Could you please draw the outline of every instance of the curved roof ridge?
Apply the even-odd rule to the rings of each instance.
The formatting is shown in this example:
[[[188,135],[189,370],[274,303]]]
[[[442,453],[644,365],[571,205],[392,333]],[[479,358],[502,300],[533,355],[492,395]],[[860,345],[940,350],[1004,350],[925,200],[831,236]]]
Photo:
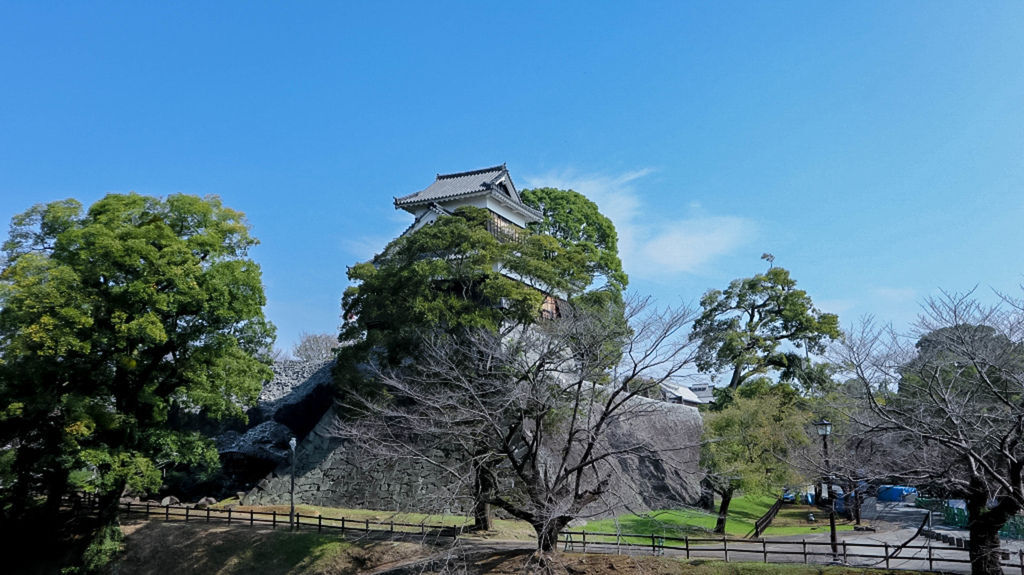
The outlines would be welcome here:
[[[490,172],[501,171],[507,170],[506,164],[504,162],[503,164],[495,166],[468,171],[448,174],[437,174],[436,179],[439,180],[446,179],[469,176]]]

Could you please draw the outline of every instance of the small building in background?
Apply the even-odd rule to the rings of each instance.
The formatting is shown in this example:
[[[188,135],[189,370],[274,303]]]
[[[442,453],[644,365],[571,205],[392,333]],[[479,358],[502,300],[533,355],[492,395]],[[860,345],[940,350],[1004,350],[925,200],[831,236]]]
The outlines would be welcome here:
[[[696,395],[699,400],[704,404],[712,403],[714,401],[713,386],[707,383],[702,383],[700,384],[693,384],[689,386],[689,390]]]
[[[664,382],[660,384],[662,399],[667,402],[681,404],[693,407],[697,407],[711,402],[708,400],[704,400],[693,391],[691,386],[689,387],[671,382]]]

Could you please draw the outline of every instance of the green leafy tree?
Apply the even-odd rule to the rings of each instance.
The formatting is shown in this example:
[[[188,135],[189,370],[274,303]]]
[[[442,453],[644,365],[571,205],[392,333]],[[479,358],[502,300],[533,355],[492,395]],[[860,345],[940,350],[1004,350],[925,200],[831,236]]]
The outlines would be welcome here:
[[[531,254],[544,252],[544,247],[557,249],[549,238],[530,237],[522,244],[504,244],[486,230],[487,212],[479,208],[465,207],[414,232],[397,238],[370,262],[360,263],[348,269],[348,277],[355,284],[346,289],[342,305],[346,321],[339,339],[356,343],[341,350],[337,372],[344,383],[359,375],[352,365],[367,359],[373,353],[386,362],[394,364],[415,355],[423,329],[439,327],[451,332],[480,328],[496,330],[505,322],[530,323],[536,318],[544,298],[542,291],[510,276],[528,277],[548,290],[566,286],[543,258],[530,259]]]
[[[12,489],[6,490],[5,514],[24,515],[34,494],[45,493],[48,512],[55,513],[72,483],[100,494],[102,523],[116,526],[116,502],[126,486],[150,492],[160,487],[161,472],[181,465],[208,474],[218,466],[213,442],[196,431],[195,418],[244,418],[243,407],[256,401],[262,381],[271,375],[265,359],[257,355],[273,341],[273,328],[262,315],[265,301],[259,266],[246,255],[255,243],[242,214],[223,206],[218,198],[172,195],[164,200],[135,194],[110,194],[85,211],[75,199],[35,206],[13,219],[0,277],[0,443],[12,446]],[[91,554],[109,546],[113,530],[103,527]]]
[[[530,225],[533,231],[556,238],[563,250],[565,260],[571,261],[570,266],[583,269],[587,277],[589,285],[603,278],[605,289],[619,296],[628,284],[628,277],[622,269],[617,246],[617,233],[612,222],[600,212],[596,204],[578,192],[553,188],[538,188],[521,191],[521,196],[524,203],[540,211],[544,216],[543,220]]]
[[[595,209],[583,219],[558,224],[560,237],[541,232],[525,233],[518,242],[503,242],[487,231],[488,211],[466,206],[410,234],[395,239],[371,261],[357,264],[347,271],[352,284],[344,293],[342,305],[345,322],[339,340],[356,343],[341,350],[335,374],[342,387],[357,385],[362,378],[356,366],[372,355],[392,364],[414,356],[424,329],[441,329],[451,333],[480,327],[494,331],[535,322],[547,293],[592,309],[617,310],[622,317],[622,296],[618,288],[586,289],[592,284],[595,270],[606,269],[592,259],[599,256],[607,260],[615,245],[614,226]],[[578,247],[571,238],[588,236],[582,231],[570,232],[574,227],[587,228],[593,220],[607,226],[600,249]],[[557,212],[547,216],[553,223],[564,219]],[[614,264],[621,270],[617,254],[613,254]]]
[[[749,494],[764,494],[775,493],[785,484],[797,479],[798,475],[794,468],[786,462],[786,456],[793,448],[808,442],[804,427],[810,415],[799,409],[785,392],[768,391],[764,393],[738,394],[726,409],[707,413],[704,420],[704,441],[702,449],[702,465],[707,473],[707,482],[721,498],[715,532],[725,534],[728,511],[732,499],[737,490]]]
[[[423,339],[441,333],[457,338],[482,330],[503,335],[538,321],[545,297],[551,295],[587,310],[589,316],[602,318],[607,328],[599,337],[602,348],[591,355],[614,363],[620,350],[609,335],[626,336],[628,331],[621,289],[626,284],[615,249],[615,228],[585,197],[592,210],[570,221],[567,210],[544,212],[557,235],[531,229],[512,242],[501,241],[486,230],[490,215],[484,208],[464,207],[413,232],[395,239],[371,261],[351,266],[348,275],[353,284],[343,295],[344,324],[339,340],[352,343],[340,349],[334,375],[342,394],[371,396],[388,393],[367,366],[398,366],[418,356]],[[596,274],[604,274],[611,266],[620,270],[615,286],[590,289]],[[485,530],[491,518],[485,502],[492,495],[480,493],[477,526]],[[477,482],[487,487],[489,474],[482,467]],[[591,241],[589,227],[605,230]],[[581,340],[576,347],[581,355],[589,349]],[[588,248],[577,243],[598,242]],[[594,332],[585,332],[578,337],[591,337]],[[471,448],[466,457],[475,457]]]
[[[698,368],[707,374],[730,371],[729,388],[734,390],[751,377],[775,371],[791,374],[794,355],[782,346],[788,344],[809,354],[823,353],[827,343],[841,336],[837,316],[817,310],[806,292],[796,288],[796,283],[785,268],[771,266],[765,273],[733,281],[726,290],[710,290],[701,299],[702,315],[694,324],[693,337],[700,341]]]

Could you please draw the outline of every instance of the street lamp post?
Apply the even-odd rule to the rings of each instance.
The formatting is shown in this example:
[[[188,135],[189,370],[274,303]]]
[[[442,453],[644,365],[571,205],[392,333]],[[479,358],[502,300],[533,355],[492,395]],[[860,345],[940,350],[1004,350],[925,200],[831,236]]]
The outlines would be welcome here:
[[[296,451],[297,441],[295,437],[292,437],[289,441],[289,445],[291,452],[291,468],[290,499],[289,525],[291,530],[295,529],[294,519],[295,517],[295,503],[294,499],[295,489],[295,471]]]
[[[832,430],[832,423],[827,420],[823,419],[814,423],[818,434],[821,436],[824,461],[827,475],[827,489],[830,505],[829,512],[830,536],[831,550],[834,562],[838,561],[838,553],[835,518],[835,496],[833,488],[833,482],[831,474],[831,465],[828,450],[828,438]]]

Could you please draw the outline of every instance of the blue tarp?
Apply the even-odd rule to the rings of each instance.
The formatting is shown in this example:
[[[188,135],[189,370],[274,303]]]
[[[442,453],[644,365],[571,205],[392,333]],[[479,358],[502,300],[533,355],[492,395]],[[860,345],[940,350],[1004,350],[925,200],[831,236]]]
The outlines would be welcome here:
[[[878,488],[877,500],[879,501],[896,502],[901,501],[908,495],[917,493],[917,489],[909,486],[887,485],[883,485]]]

